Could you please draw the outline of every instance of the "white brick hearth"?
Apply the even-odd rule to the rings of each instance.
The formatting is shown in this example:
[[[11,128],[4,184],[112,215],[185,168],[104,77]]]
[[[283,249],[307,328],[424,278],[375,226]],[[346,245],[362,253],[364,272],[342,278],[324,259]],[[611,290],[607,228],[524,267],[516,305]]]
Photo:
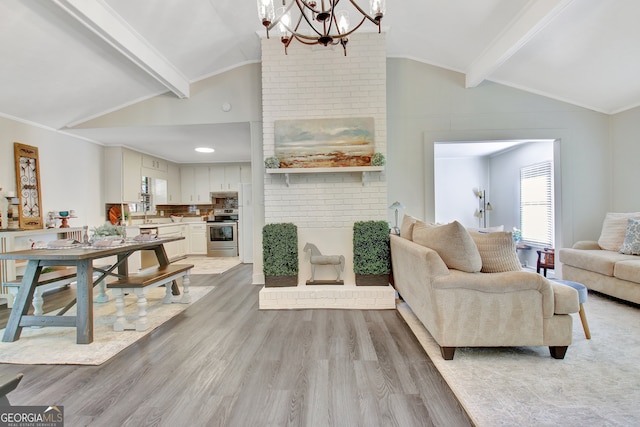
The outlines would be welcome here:
[[[296,287],[264,287],[259,294],[259,309],[308,309],[312,308],[335,309],[396,309],[395,301],[396,297],[394,288],[390,285],[386,286],[325,285],[300,285]]]

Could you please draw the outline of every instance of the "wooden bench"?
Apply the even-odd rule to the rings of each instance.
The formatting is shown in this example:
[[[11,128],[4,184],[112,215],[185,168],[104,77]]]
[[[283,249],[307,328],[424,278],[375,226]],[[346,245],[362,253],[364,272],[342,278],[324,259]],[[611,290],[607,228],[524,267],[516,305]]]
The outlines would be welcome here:
[[[148,327],[148,322],[146,310],[147,306],[147,302],[146,295],[148,290],[162,285],[166,285],[166,289],[165,296],[163,300],[163,304],[170,304],[174,302],[170,284],[175,280],[182,277],[182,282],[183,290],[181,298],[176,302],[187,304],[191,302],[191,298],[189,294],[188,286],[190,282],[189,276],[190,270],[195,266],[187,264],[170,264],[163,267],[158,267],[150,271],[129,276],[107,284],[107,288],[111,289],[115,299],[116,309],[116,320],[113,327],[115,331],[133,330],[140,331],[145,331]],[[137,304],[138,312],[135,322],[127,322],[124,311],[125,304],[124,297],[127,294],[135,294],[137,297]]]
[[[76,270],[73,266],[64,268],[41,274],[36,288],[32,302],[34,309],[34,315],[43,315],[43,296],[47,291],[61,287],[70,285],[76,282]],[[22,282],[20,278],[12,281],[4,282],[3,285],[10,292],[3,295],[7,300],[7,308],[12,308],[16,297]],[[100,291],[94,302],[104,303],[110,299],[105,293],[106,283],[103,279],[99,284]],[[94,267],[94,279],[112,266],[106,266]]]
[[[47,291],[63,286],[67,286],[76,281],[76,269],[72,267],[52,271],[46,273],[40,274],[33,298],[32,302],[34,309],[34,315],[39,316],[43,314],[43,294]],[[4,282],[3,286],[9,290],[9,294],[7,294],[7,307],[12,308],[22,282],[21,278],[12,281]]]

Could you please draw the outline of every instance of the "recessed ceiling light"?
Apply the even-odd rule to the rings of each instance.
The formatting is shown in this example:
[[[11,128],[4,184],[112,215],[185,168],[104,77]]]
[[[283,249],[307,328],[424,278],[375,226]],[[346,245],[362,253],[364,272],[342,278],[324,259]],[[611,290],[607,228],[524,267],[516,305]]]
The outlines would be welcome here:
[[[213,153],[215,150],[213,148],[207,147],[197,147],[199,148],[195,148],[195,151],[202,153]]]

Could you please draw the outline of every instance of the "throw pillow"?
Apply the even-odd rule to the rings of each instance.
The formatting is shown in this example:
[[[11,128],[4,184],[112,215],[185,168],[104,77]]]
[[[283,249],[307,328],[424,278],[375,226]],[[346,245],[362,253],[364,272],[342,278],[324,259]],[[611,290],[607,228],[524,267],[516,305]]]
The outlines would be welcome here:
[[[521,271],[521,264],[517,256],[515,243],[511,232],[492,232],[488,233],[472,232],[470,234],[477,246],[482,262],[482,266],[481,271],[485,273],[492,273],[514,271]]]
[[[607,213],[603,223],[601,234],[598,243],[601,248],[607,250],[618,252],[621,250],[625,237],[628,218],[640,219],[640,212],[635,212],[633,213]]]
[[[429,225],[422,223],[415,223],[413,231],[413,242],[435,250],[446,264],[448,268],[469,272],[479,272],[482,267],[482,260],[475,243],[464,227],[458,221],[443,225]]]
[[[413,240],[412,237],[414,225],[419,220],[412,216],[405,214],[403,217],[402,223],[400,229],[400,236],[405,238],[409,240]]]
[[[622,248],[620,251],[621,253],[631,255],[640,255],[640,220],[629,218],[627,223],[626,232]]]

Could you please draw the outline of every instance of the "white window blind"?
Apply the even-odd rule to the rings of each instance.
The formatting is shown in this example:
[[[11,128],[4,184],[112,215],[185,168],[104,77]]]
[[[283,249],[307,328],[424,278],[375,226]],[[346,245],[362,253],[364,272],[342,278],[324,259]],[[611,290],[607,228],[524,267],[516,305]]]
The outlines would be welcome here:
[[[552,162],[550,161],[522,167],[520,174],[520,220],[523,242],[527,244],[546,247],[553,247],[553,235],[554,223]]]

